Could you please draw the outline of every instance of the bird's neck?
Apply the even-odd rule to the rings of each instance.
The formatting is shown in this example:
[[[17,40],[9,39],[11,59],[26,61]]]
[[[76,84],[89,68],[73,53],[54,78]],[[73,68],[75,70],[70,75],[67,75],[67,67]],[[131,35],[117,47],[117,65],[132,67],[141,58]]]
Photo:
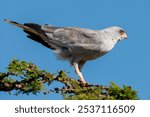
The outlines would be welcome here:
[[[114,37],[108,33],[104,31],[101,31],[99,32],[101,36],[99,37],[101,38],[100,43],[101,43],[100,46],[100,50],[104,51],[102,52],[107,52],[111,50],[112,48],[113,50],[113,48],[117,42],[118,41],[114,38],[116,37]],[[106,35],[106,33],[107,33],[107,34]]]

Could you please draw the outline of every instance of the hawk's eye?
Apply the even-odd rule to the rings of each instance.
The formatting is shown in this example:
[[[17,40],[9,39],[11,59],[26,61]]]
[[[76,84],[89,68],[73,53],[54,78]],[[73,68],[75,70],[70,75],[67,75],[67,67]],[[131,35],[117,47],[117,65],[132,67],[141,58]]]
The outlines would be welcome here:
[[[119,30],[119,33],[122,34],[124,33],[124,30]]]

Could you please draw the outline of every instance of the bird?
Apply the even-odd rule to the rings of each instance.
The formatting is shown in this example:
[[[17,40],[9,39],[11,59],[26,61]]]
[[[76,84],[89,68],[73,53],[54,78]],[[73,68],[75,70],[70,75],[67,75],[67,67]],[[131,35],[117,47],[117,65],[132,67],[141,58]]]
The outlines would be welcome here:
[[[47,24],[40,25],[35,23],[26,23],[22,24],[17,22],[5,19],[3,20],[6,21],[6,22],[16,26],[22,28],[25,33],[27,33],[27,37],[35,41],[40,43],[46,47],[54,51],[59,58],[63,60],[68,60],[70,63],[74,68],[76,73],[83,84],[87,84],[82,74],[82,69],[86,62],[92,60],[96,59],[104,55],[113,49],[117,42],[118,42],[124,39],[127,39],[127,35],[123,28],[122,28],[118,26],[112,26],[102,29],[98,30],[94,30],[86,28],[74,27],[64,27]]]

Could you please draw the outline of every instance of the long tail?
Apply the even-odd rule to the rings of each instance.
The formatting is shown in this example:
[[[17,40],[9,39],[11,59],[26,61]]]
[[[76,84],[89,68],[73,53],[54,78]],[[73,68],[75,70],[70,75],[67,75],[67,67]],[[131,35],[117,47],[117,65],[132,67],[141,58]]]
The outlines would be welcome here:
[[[23,29],[26,33],[31,34],[32,33],[36,35],[41,37],[41,38],[45,37],[44,33],[42,32],[40,28],[41,28],[41,26],[37,24],[29,23],[22,24],[12,21],[5,19],[4,21],[10,24],[14,25]]]
[[[48,43],[51,41],[48,42],[47,36],[46,36],[44,31],[42,30],[41,29],[41,25],[40,25],[33,23],[28,23],[22,24],[12,21],[6,19],[3,21],[5,21],[10,24],[14,25],[23,29],[23,31],[27,33],[28,34],[27,37],[37,42],[38,42],[51,49],[55,49],[55,45]]]

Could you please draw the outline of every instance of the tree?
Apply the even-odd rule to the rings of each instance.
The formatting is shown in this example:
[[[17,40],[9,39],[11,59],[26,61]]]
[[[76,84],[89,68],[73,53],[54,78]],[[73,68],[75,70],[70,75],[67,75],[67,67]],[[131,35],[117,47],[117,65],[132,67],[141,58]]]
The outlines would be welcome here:
[[[137,92],[131,88],[131,86],[122,85],[124,87],[120,87],[115,84],[116,83],[111,82],[109,86],[97,85],[86,84],[86,85],[79,81],[68,77],[64,71],[61,71],[54,75],[44,70],[39,70],[37,66],[35,64],[26,62],[27,61],[20,61],[16,59],[12,60],[7,68],[7,72],[0,72],[0,91],[6,92],[10,92],[14,90],[15,90],[15,95],[23,94],[27,94],[28,95],[32,93],[32,94],[36,94],[40,92],[42,92],[46,95],[50,93],[50,92],[54,92],[60,94],[64,97],[64,99],[72,100],[76,99],[78,100],[82,99],[101,100],[108,100],[106,99],[115,100],[133,100],[138,99],[137,94]],[[62,83],[64,85],[61,87],[57,87],[57,85],[54,89],[50,89],[46,87],[50,85],[55,82],[54,81]],[[16,80],[16,76],[18,78],[19,76],[20,80]]]

